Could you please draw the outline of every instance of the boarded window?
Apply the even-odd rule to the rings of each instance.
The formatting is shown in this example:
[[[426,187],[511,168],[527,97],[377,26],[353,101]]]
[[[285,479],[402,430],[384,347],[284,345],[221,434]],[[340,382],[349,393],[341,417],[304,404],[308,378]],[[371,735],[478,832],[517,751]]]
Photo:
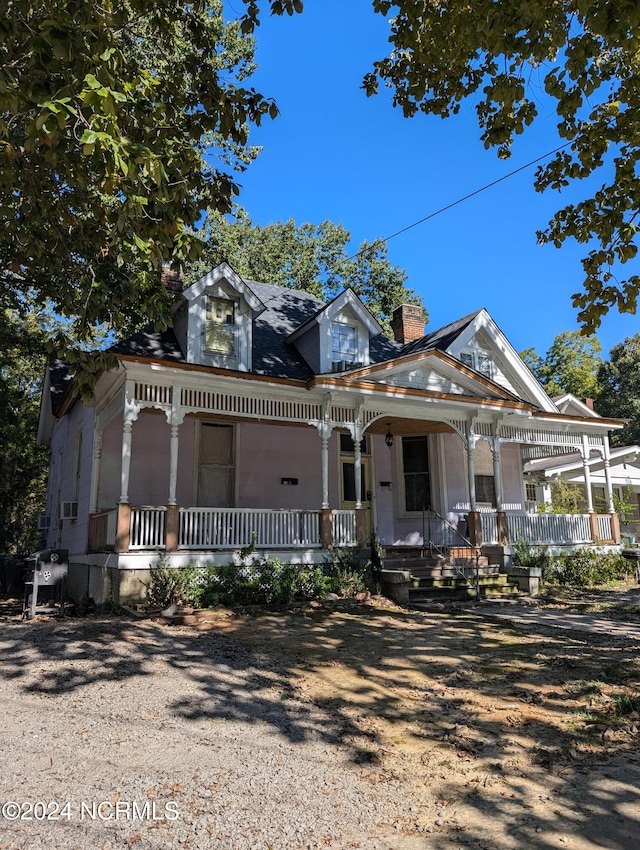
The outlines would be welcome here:
[[[234,507],[234,482],[235,476],[233,426],[208,423],[202,423],[200,430],[198,481],[198,505],[213,507]]]
[[[405,500],[406,511],[416,511],[429,510],[431,506],[430,477],[428,449],[428,441],[426,436],[411,436],[402,438],[402,454],[404,478]]]

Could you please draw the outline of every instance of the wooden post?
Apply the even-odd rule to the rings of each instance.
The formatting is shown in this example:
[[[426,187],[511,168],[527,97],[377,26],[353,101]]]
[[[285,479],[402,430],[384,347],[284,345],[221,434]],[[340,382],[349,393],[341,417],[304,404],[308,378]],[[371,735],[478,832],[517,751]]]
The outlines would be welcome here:
[[[322,508],[320,512],[320,542],[324,549],[333,549],[333,531],[332,512],[330,508]]]
[[[166,511],[165,538],[165,547],[167,552],[172,552],[178,550],[179,534],[179,506],[176,504],[169,504]]]
[[[356,535],[356,540],[359,546],[363,546],[366,545],[368,536],[366,510],[362,508],[356,508],[355,511]]]
[[[504,511],[498,511],[496,515],[497,529],[497,538],[499,546],[507,546],[509,543],[507,516]]]
[[[468,536],[469,540],[474,547],[478,547],[482,545],[482,533],[481,516],[479,511],[469,511],[467,516],[468,530]]]
[[[131,508],[130,504],[120,502],[118,506],[117,522],[116,539],[114,547],[114,552],[119,553],[125,553],[129,551],[130,538],[131,516]]]
[[[610,513],[611,521],[611,527],[613,542],[616,544],[620,544],[621,540],[620,525],[619,516],[616,512]]]
[[[598,515],[593,511],[589,513],[590,534],[592,542],[599,542]]]

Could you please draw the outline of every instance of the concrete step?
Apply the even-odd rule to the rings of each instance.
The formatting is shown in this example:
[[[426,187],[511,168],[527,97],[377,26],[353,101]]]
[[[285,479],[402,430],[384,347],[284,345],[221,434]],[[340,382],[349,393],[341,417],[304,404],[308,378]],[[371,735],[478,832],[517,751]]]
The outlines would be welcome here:
[[[409,603],[418,607],[421,602],[428,603],[436,601],[444,602],[476,598],[476,590],[473,585],[446,587],[435,586],[430,588],[409,588]],[[480,597],[484,599],[511,599],[522,595],[516,585],[510,584],[502,584],[498,585],[480,585]]]
[[[469,584],[476,585],[476,576],[470,576],[466,579],[458,574],[451,576],[415,577],[412,576],[411,587],[415,588],[448,587],[465,586]],[[498,573],[491,575],[480,575],[477,580],[481,587],[500,586],[505,586],[509,584],[507,575]]]

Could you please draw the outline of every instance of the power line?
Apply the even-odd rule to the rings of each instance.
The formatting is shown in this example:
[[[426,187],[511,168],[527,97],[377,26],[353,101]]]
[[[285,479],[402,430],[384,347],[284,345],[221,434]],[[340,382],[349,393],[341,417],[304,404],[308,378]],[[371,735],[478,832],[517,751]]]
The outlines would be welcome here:
[[[568,142],[548,152],[479,188],[452,202],[444,206],[415,222],[397,231],[389,236],[377,239],[368,247],[372,248],[379,244],[387,242],[421,224],[479,194],[522,171],[555,154],[567,147],[571,143]],[[358,250],[350,259],[354,259],[361,253]]]

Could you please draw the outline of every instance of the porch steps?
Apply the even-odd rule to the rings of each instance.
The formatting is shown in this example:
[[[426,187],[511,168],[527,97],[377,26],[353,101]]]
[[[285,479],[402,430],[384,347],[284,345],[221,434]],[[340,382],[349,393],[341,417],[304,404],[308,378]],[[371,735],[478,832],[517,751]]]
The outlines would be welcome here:
[[[517,584],[509,581],[508,576],[500,571],[498,566],[489,564],[486,556],[479,556],[477,567],[474,549],[464,550],[451,550],[451,560],[447,561],[443,556],[425,552],[387,552],[384,562],[385,569],[410,571],[411,583],[408,589],[410,603],[418,605],[423,602],[463,600],[476,597],[476,580],[477,580],[482,598],[511,598],[521,595]],[[469,579],[462,576],[456,568],[466,570]]]

